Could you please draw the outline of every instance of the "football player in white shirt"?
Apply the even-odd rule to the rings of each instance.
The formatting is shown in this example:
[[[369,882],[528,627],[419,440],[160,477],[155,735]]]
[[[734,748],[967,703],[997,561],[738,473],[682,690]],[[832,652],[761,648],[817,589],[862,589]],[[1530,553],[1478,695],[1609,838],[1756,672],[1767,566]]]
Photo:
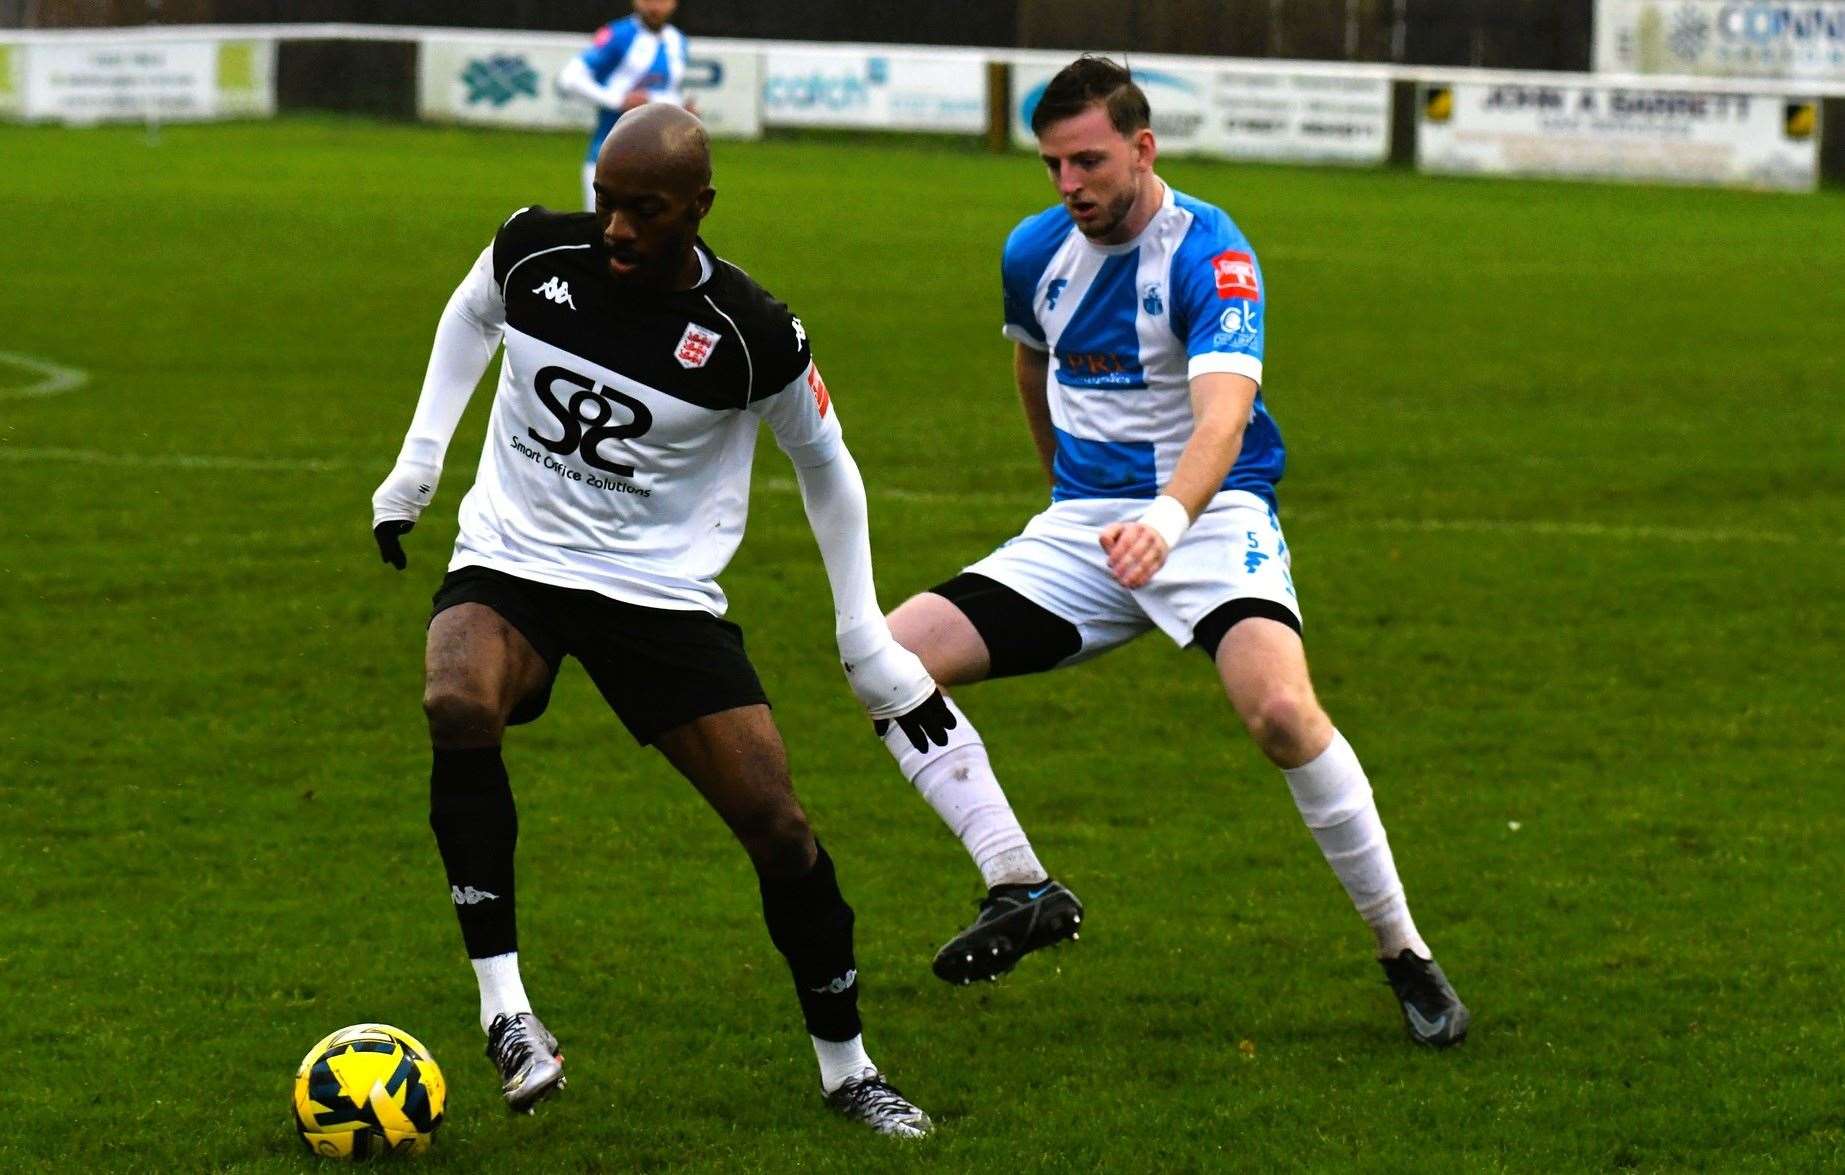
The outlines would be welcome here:
[[[1305,823],[1368,926],[1413,1040],[1437,1048],[1459,1043],[1471,1020],[1416,929],[1364,769],[1314,697],[1301,637],[1301,620],[1274,495],[1286,454],[1261,392],[1267,304],[1254,249],[1222,210],[1168,188],[1154,172],[1156,149],[1146,98],[1124,68],[1103,58],[1082,57],[1051,79],[1031,121],[1060,202],[1016,227],[1002,257],[1006,334],[1014,340],[1016,384],[1054,500],[1020,535],[945,583],[904,603],[889,618],[896,637],[947,687],[1076,664],[1153,629],[1210,657],[1237,716],[1284,777]],[[977,731],[951,702],[956,723],[942,748],[886,722],[879,729],[904,773],[962,840],[990,888],[978,919],[939,951],[933,969],[951,983],[998,977],[1029,951],[1077,936],[1084,909],[1073,893],[1046,874],[1001,790]]]
[[[382,558],[402,569],[402,540],[434,496],[447,446],[477,381],[503,340],[505,352],[476,480],[461,504],[459,536],[428,627],[424,703],[433,750],[430,817],[480,992],[480,1021],[509,1106],[524,1111],[563,1083],[563,1055],[529,1003],[518,967],[514,875],[517,816],[501,749],[504,730],[542,713],[563,656],[575,656],[637,741],[658,748],[725,820],[756,866],[769,936],[788,962],[831,1107],[883,1133],[915,1137],[932,1129],[927,1116],[887,1084],[861,1041],[852,911],[792,789],[782,740],[716,580],[744,533],[752,449],[764,421],[792,462],[833,593],[839,651],[852,691],[876,719],[894,721],[925,742],[946,738],[947,707],[917,658],[893,642],[874,595],[864,487],[798,318],[697,237],[714,197],[704,128],[684,109],[654,104],[621,121],[600,154],[595,214],[520,209],[500,229],[443,311],[419,404],[395,467],[373,497],[373,526]]]

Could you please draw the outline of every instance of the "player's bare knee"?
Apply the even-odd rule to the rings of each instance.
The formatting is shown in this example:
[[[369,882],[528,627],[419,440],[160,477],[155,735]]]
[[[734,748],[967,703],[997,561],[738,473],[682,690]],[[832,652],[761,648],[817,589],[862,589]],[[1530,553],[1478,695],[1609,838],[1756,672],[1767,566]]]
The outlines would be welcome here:
[[[733,818],[731,828],[761,874],[772,877],[791,877],[803,873],[811,863],[814,842],[810,825],[800,805],[790,796],[758,803]]]
[[[1316,701],[1309,695],[1286,689],[1276,689],[1266,693],[1244,712],[1243,717],[1251,736],[1270,758],[1286,766],[1293,766],[1304,760],[1301,752],[1314,740],[1317,729],[1325,720]]]
[[[500,741],[504,728],[504,718],[499,707],[482,693],[456,682],[431,682],[425,691],[423,702],[432,744],[439,747],[467,747],[491,745]]]

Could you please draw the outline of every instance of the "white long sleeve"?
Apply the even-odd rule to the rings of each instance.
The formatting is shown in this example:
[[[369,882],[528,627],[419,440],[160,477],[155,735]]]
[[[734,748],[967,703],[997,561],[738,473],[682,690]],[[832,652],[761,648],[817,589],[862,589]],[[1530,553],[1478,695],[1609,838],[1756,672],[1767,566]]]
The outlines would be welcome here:
[[[578,96],[601,108],[620,109],[626,96],[626,92],[619,92],[612,86],[606,86],[596,82],[586,63],[579,57],[572,57],[561,69],[556,79],[556,87],[562,92]]]
[[[416,409],[393,470],[373,495],[374,525],[386,520],[416,521],[433,498],[448,447],[476,387],[499,345],[505,322],[504,299],[493,277],[491,246],[487,247],[450,298],[440,318]]]
[[[867,496],[860,469],[843,443],[834,446],[831,458],[821,464],[795,467],[804,508],[820,550],[834,600],[836,634],[843,639],[850,635],[859,640],[869,625],[873,638],[880,629],[887,640],[889,634],[876,598],[870,547]]]
[[[873,719],[893,718],[908,712],[932,697],[937,687],[918,658],[895,641],[877,603],[870,548],[867,500],[862,474],[844,444],[837,444],[830,459],[813,465],[796,464],[796,472],[806,513],[820,550],[834,599],[836,635],[840,656],[853,692]]]

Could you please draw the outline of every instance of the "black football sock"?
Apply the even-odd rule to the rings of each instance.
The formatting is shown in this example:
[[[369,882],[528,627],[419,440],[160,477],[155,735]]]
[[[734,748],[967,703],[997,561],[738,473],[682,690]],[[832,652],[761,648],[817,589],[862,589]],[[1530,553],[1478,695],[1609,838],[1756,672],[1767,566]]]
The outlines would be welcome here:
[[[444,865],[469,958],[487,958],[517,950],[514,896],[514,863],[518,817],[499,745],[483,748],[434,750],[430,787],[430,821]]]
[[[823,847],[817,845],[817,859],[807,874],[789,879],[759,878],[765,920],[773,943],[787,959],[809,1034],[826,1041],[849,1041],[861,1034],[861,1024],[857,1008],[858,988],[853,948],[854,913],[839,891],[833,863]]]

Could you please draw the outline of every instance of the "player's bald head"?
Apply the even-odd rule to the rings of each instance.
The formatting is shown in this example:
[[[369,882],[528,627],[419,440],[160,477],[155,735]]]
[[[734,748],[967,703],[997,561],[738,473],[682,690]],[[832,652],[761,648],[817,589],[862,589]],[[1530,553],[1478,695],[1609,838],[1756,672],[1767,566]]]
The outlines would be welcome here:
[[[684,289],[693,285],[701,266],[694,254],[698,231],[714,200],[708,139],[702,124],[687,111],[669,104],[653,103],[637,107],[620,118],[601,145],[594,178],[597,226],[614,280],[655,288]]]
[[[682,108],[668,103],[650,103],[630,111],[616,123],[601,145],[596,171],[596,182],[610,188],[654,188],[688,197],[710,187],[711,171],[709,140],[701,121]]]

